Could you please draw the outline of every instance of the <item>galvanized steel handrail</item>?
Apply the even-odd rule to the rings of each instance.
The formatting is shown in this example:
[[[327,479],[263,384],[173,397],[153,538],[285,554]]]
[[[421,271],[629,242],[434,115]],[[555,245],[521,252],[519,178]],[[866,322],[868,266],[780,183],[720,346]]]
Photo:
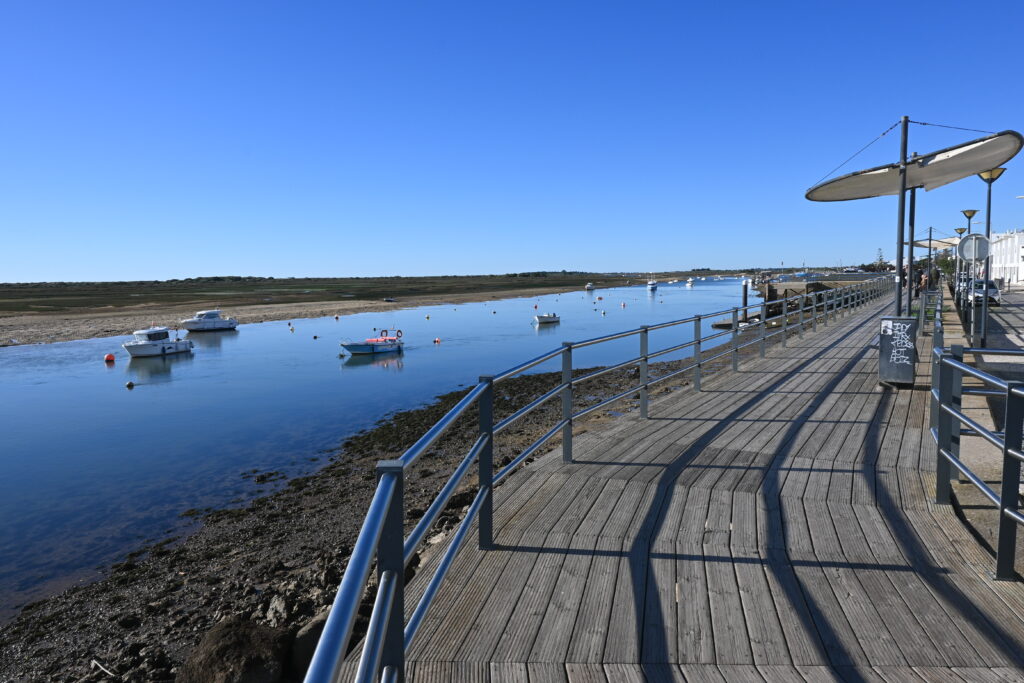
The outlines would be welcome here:
[[[480,548],[492,548],[493,487],[561,432],[563,460],[571,461],[573,422],[619,400],[639,394],[640,416],[648,418],[648,387],[692,370],[694,390],[700,391],[702,368],[711,361],[731,355],[736,369],[740,350],[757,342],[764,357],[766,339],[781,333],[784,345],[791,330],[789,319],[797,314],[800,336],[809,322],[815,330],[819,321],[826,325],[841,312],[878,298],[891,290],[891,281],[885,278],[837,289],[805,294],[620,332],[562,346],[493,376],[485,376],[397,460],[378,462],[379,482],[305,680],[312,683],[337,681],[375,555],[378,586],[356,680],[404,680],[404,652],[411,646],[419,627],[472,524],[477,521]],[[478,408],[479,435],[407,538],[403,538],[404,506],[404,472],[474,405]],[[408,623],[404,623],[404,571],[457,489],[465,480],[474,462],[478,463],[478,491],[448,545]],[[562,359],[561,383],[495,424],[493,417],[494,384],[518,375],[555,358]],[[562,415],[555,425],[494,474],[493,436],[557,396],[562,399]],[[638,335],[640,339],[640,355],[573,378],[573,350]],[[577,384],[629,366],[639,366],[639,384],[573,413],[573,389]],[[693,324],[693,340],[651,352],[648,347],[650,331]],[[653,379],[648,376],[650,359],[692,347],[692,361],[681,368]],[[703,321],[731,317],[730,329],[705,336],[700,332]],[[704,357],[702,344],[731,336],[720,352]],[[784,320],[779,330],[767,332],[772,320]],[[760,330],[753,339],[741,342],[740,335]],[[769,307],[778,307],[781,313],[768,318]],[[740,324],[756,317],[757,322],[740,329]]]
[[[951,478],[957,470],[1000,510],[997,537],[995,579],[1010,580],[1017,578],[1014,564],[1018,525],[1024,525],[1024,517],[1018,510],[1018,504],[1024,431],[1024,383],[1005,380],[963,362],[964,354],[989,354],[991,349],[954,346],[947,348],[942,347],[941,294],[935,310],[935,343],[932,354],[931,422],[930,432],[936,443],[936,482],[935,503],[952,504]],[[1000,391],[984,391],[985,395],[1001,395],[1005,400],[1002,432],[992,431],[964,413],[960,405],[962,394],[980,393],[962,389],[964,376],[974,378],[989,386],[997,387]],[[1002,478],[999,493],[992,488],[960,459],[960,437],[978,436],[1002,451]],[[999,349],[998,356],[1024,356],[1024,351]]]

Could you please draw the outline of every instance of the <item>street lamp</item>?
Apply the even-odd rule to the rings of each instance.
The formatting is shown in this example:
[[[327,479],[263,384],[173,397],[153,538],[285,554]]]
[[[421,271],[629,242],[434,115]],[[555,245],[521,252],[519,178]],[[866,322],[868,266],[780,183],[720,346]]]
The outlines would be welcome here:
[[[968,222],[967,233],[971,235],[971,223],[972,219],[976,214],[979,210],[970,209],[962,210],[962,214],[967,218]]]
[[[977,174],[987,185],[986,226],[985,236],[987,241],[991,239],[991,210],[992,184],[1005,172],[1005,168],[995,168]],[[988,288],[987,281],[990,277],[990,265],[991,257],[990,253],[986,256],[983,285],[981,347],[986,347],[987,343],[988,319]]]

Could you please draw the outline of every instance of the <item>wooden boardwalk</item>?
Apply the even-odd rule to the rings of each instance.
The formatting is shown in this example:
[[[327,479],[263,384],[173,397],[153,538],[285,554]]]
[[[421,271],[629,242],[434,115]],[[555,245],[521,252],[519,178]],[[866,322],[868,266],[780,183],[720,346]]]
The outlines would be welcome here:
[[[918,388],[896,390],[878,386],[876,338],[881,307],[875,306],[772,351],[767,359],[749,358],[737,372],[722,372],[704,382],[704,392],[680,391],[651,404],[651,419],[628,416],[601,430],[575,439],[575,463],[563,465],[558,449],[513,475],[495,494],[495,550],[479,551],[470,540],[459,555],[408,656],[407,679],[417,681],[1021,681],[1024,676],[1024,584],[991,580],[993,560],[968,534],[951,509],[932,505],[934,449],[928,430],[926,367],[921,366]],[[408,588],[407,605],[414,605],[433,566],[430,560]]]

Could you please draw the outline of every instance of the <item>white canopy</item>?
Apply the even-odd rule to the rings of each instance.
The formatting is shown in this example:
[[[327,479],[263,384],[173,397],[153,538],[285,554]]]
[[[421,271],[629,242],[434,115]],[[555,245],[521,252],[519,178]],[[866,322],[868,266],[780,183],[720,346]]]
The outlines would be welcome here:
[[[961,239],[957,237],[946,237],[944,238],[933,238],[931,241],[931,249],[942,249],[956,246]],[[929,241],[926,237],[925,239],[915,240],[913,246],[920,248],[929,249]],[[909,240],[902,243],[905,245],[909,244]]]
[[[1013,158],[1024,145],[1024,138],[1016,131],[1005,131],[925,155],[920,155],[908,160],[906,183],[907,189],[921,187],[930,190],[971,175],[998,167]],[[845,175],[816,185],[807,191],[806,198],[813,201],[840,201],[899,194],[900,188],[899,162]]]

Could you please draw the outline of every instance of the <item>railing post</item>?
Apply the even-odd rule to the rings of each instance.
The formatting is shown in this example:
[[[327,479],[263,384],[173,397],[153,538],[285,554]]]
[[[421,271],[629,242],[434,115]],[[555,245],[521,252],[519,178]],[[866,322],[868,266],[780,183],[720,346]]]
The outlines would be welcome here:
[[[787,345],[788,329],[788,314],[789,316],[788,298],[783,299],[782,316],[783,319],[782,324],[782,340],[781,344],[784,349]]]
[[[640,412],[641,418],[648,419],[648,345],[649,325],[641,325],[640,328],[640,401]]]
[[[823,325],[827,327],[829,322],[829,294],[830,290],[823,290],[822,293]]]
[[[818,299],[818,292],[815,292],[812,296],[812,331],[817,333],[818,315],[817,307]]]
[[[801,339],[804,337],[804,317],[806,301],[806,294],[802,293],[800,296],[800,308],[798,318],[799,332],[798,334]]]
[[[738,356],[739,352],[738,345],[738,336],[739,332],[738,323],[738,308],[732,308],[731,325],[732,368],[734,371],[738,370]]]
[[[695,391],[700,392],[701,388],[702,362],[702,343],[701,345],[702,334],[701,325],[702,317],[698,314],[694,319],[694,335],[693,356],[695,364],[693,370],[693,384]]]
[[[767,326],[767,314],[768,308],[766,303],[761,303],[760,320],[760,335],[759,354],[761,358],[765,358],[766,354]]]
[[[390,666],[397,674],[397,681],[404,681],[404,578],[405,574],[404,557],[404,469],[401,460],[386,460],[378,462],[377,467],[378,478],[392,473],[396,478],[395,491],[387,511],[377,551],[377,569],[378,585],[382,585],[385,572],[394,572],[395,584],[390,610],[387,616],[380,665],[381,670]]]
[[[942,354],[940,359],[937,416],[936,473],[936,486],[935,503],[940,504],[949,504],[951,495],[950,473],[953,468],[951,464],[942,453],[942,449],[952,453],[952,444],[951,439],[955,422],[958,426],[960,422],[941,408],[951,404],[952,399],[953,377],[956,371],[944,361],[953,357],[949,354]]]
[[[1015,580],[1014,563],[1016,546],[1017,522],[1006,514],[1006,510],[1015,511],[1019,508],[1017,502],[1020,491],[1021,462],[1010,452],[1021,452],[1022,438],[1024,431],[1024,397],[1018,396],[1014,391],[1024,389],[1024,382],[1010,381],[1007,386],[1005,407],[1003,461],[1000,500],[1000,515],[998,531],[995,580]]]
[[[962,411],[962,393],[963,375],[958,371],[953,373],[952,386],[952,398],[951,403],[952,407],[958,411]],[[956,457],[960,458],[960,424],[957,422],[951,434],[951,451]],[[955,360],[963,362],[964,357],[963,346],[959,345],[954,345],[950,347],[950,353]],[[961,473],[958,471],[951,471],[951,476],[959,478]]]
[[[572,421],[573,408],[572,371],[572,342],[562,342],[562,383],[564,387],[562,393],[562,415],[563,421],[567,421],[562,430],[562,458],[565,463],[572,462],[572,434],[573,430]]]
[[[479,548],[483,550],[491,549],[493,545],[493,391],[493,376],[481,376],[478,380],[486,386],[478,401],[479,421],[479,435],[487,440],[480,452],[478,463],[479,467],[479,490],[486,492],[480,509],[478,526],[479,534]]]

